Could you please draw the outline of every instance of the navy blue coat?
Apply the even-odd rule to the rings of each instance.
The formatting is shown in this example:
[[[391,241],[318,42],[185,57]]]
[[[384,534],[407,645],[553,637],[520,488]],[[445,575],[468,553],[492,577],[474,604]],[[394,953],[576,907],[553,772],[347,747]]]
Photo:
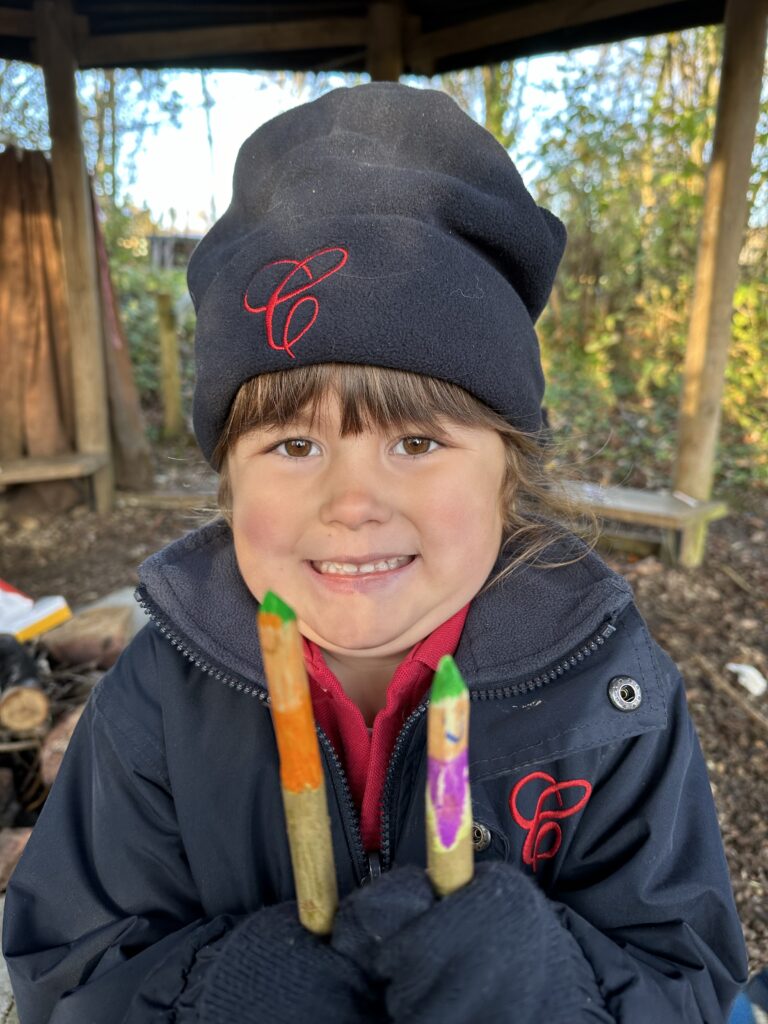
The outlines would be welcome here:
[[[277,759],[255,626],[256,605],[238,573],[228,527],[219,522],[190,535],[144,563],[140,596],[152,619],[96,688],[83,714],[45,807],[8,889],[2,940],[22,1024],[109,1024],[183,1020],[197,953],[255,910],[294,897],[280,792]],[[648,634],[625,582],[592,553],[555,571],[527,568],[473,600],[455,658],[472,692],[470,766],[477,859],[506,860],[540,888],[577,944],[582,982],[596,1008],[588,1020],[637,1024],[721,1023],[746,974],[746,959],[708,779],[678,672]],[[338,758],[321,732],[340,893],[349,893],[374,873],[402,864],[424,864],[425,704],[403,726],[387,773],[382,810],[382,843],[377,857],[365,855],[358,819]]]

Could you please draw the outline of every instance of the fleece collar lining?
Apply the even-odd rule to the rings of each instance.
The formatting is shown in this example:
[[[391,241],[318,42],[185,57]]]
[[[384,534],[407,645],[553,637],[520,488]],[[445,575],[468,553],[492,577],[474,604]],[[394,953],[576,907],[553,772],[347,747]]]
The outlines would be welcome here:
[[[555,558],[586,551],[577,562],[557,569],[522,568],[509,578],[473,599],[455,658],[469,686],[478,689],[510,684],[538,673],[590,638],[605,621],[618,615],[632,599],[630,586],[576,539],[560,543],[554,551]],[[258,604],[245,585],[237,565],[230,527],[219,519],[179,539],[146,560],[139,571],[141,585],[177,635],[221,669],[264,687],[264,675],[256,628]],[[495,575],[505,561],[501,556],[491,572]]]

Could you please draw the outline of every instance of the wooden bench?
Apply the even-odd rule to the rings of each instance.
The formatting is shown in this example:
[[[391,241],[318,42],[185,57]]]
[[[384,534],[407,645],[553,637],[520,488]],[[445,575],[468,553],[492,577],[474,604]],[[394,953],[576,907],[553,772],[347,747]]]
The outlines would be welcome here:
[[[119,492],[116,499],[117,508],[140,508],[199,511],[215,511],[217,507],[217,494],[215,490],[201,492],[161,492]]]
[[[668,563],[685,567],[698,567],[703,559],[708,523],[728,514],[727,503],[720,501],[701,502],[684,496],[616,486],[602,486],[590,483],[568,481],[563,485],[568,495],[580,505],[595,512],[600,518],[628,524],[650,526],[659,530],[662,556]],[[603,531],[610,536],[610,528]]]
[[[43,457],[27,457],[15,460],[0,461],[0,489],[12,485],[45,482],[66,479],[75,479],[93,476],[98,471],[108,464],[107,454],[68,453],[63,455]]]

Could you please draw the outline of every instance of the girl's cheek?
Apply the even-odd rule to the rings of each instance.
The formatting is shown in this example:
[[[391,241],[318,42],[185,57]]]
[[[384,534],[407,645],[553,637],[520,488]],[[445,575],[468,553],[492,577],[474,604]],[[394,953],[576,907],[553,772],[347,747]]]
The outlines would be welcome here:
[[[449,495],[443,495],[436,505],[435,511],[436,521],[442,523],[445,532],[462,538],[465,543],[469,538],[468,534],[479,530],[485,522],[491,520],[492,507],[485,497],[479,497],[477,489],[471,486]]]
[[[475,486],[471,483],[464,489],[449,496],[444,495],[442,500],[434,509],[434,521],[440,523],[441,545],[453,551],[456,559],[473,558],[485,558],[489,551],[497,552],[502,538],[502,522],[501,503],[494,489],[477,481]]]
[[[236,504],[233,516],[233,530],[243,544],[250,548],[259,550],[273,547],[278,542],[278,532],[276,528],[276,520],[267,515],[264,510],[250,507],[246,505],[238,508]]]
[[[233,493],[233,531],[237,547],[249,552],[263,555],[277,555],[292,547],[294,540],[291,515],[278,503],[265,502],[262,498],[258,500],[248,495]]]

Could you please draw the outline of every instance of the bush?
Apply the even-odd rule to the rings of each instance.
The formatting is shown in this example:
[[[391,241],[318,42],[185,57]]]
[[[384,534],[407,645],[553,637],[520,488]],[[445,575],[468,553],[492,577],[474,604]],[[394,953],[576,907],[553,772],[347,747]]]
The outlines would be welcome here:
[[[156,295],[163,292],[171,295],[175,309],[184,304],[187,293],[184,269],[161,269],[151,266],[148,236],[160,232],[146,211],[112,209],[107,213],[103,224],[113,283],[118,297],[121,319],[133,364],[136,383],[143,407],[153,412],[160,406],[160,353],[158,317]],[[177,315],[182,379],[182,394],[186,410],[190,406],[194,375],[193,353],[194,316],[190,305],[183,314]]]

